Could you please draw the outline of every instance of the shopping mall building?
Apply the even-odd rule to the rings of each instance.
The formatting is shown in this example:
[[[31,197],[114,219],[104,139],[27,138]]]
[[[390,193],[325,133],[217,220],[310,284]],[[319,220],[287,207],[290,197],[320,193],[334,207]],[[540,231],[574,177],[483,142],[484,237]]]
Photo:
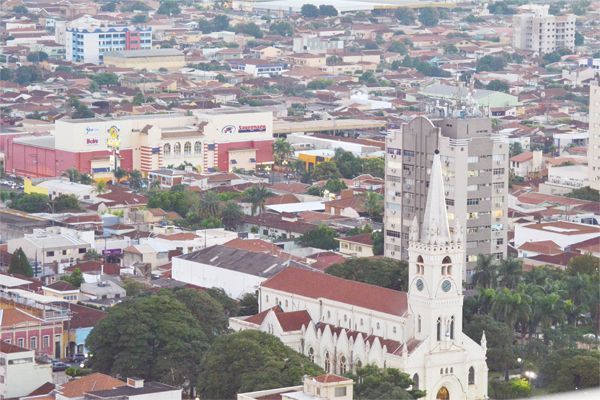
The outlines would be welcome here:
[[[52,135],[36,136],[18,136],[8,139],[4,146],[6,172],[25,177],[45,177],[58,176],[71,167],[85,173],[90,173],[96,178],[108,177],[116,165],[127,170],[137,169],[144,173],[171,165],[176,166],[188,161],[201,172],[230,171],[234,168],[252,170],[259,166],[273,163],[272,149],[273,139],[273,117],[271,111],[241,110],[218,110],[199,110],[186,114],[160,114],[133,116],[113,119],[100,118],[56,121]]]

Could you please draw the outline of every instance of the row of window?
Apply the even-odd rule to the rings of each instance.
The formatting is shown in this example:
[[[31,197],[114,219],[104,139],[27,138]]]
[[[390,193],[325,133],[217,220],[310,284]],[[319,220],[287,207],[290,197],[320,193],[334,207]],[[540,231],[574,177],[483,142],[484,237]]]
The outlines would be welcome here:
[[[34,350],[38,348],[38,338],[37,336],[33,336],[31,337],[30,338],[29,349]],[[45,334],[42,338],[42,348],[49,348],[50,346],[50,336]],[[25,348],[25,338],[18,338],[16,341],[16,345],[20,347]],[[12,343],[11,339],[5,339],[4,342],[10,344]]]
[[[165,144],[163,147],[163,156],[167,157],[171,156],[172,151],[173,156],[180,156],[182,148],[181,143],[176,142],[172,148],[170,144]],[[183,155],[192,155],[192,142],[185,142],[183,146]],[[202,150],[202,146],[201,142],[197,141],[194,144],[194,155],[200,155]]]

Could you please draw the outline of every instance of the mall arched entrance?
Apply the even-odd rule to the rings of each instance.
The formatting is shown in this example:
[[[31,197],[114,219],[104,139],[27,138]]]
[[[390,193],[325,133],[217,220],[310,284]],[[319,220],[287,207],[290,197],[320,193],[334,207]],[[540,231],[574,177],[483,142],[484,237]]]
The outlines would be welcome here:
[[[450,399],[449,392],[447,388],[443,386],[438,391],[436,398],[436,400],[448,400]]]

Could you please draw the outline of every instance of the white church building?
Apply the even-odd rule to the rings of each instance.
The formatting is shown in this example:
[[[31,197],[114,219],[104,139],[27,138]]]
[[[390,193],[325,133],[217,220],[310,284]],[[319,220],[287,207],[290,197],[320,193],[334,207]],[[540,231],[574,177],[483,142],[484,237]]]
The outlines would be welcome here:
[[[259,290],[259,313],[253,316],[231,318],[229,323],[232,330],[256,329],[276,335],[288,346],[305,355],[330,373],[343,374],[367,364],[400,369],[411,376],[417,388],[426,391],[426,400],[486,399],[488,378],[485,335],[479,345],[462,332],[463,295],[462,290],[462,271],[465,261],[464,232],[458,224],[450,231],[446,209],[440,156],[436,154],[432,165],[426,209],[421,229],[415,219],[410,231],[409,260],[409,288],[407,293],[335,277],[321,273],[292,267],[286,269],[262,283]]]

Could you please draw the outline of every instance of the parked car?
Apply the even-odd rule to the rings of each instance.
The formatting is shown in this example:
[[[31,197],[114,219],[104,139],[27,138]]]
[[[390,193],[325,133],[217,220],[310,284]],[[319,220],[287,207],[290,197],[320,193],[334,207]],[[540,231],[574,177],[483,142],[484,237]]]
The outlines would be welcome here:
[[[55,372],[65,371],[69,366],[69,365],[63,362],[54,360],[56,361],[52,361],[52,371]]]
[[[81,353],[78,353],[71,356],[70,361],[74,363],[82,363],[86,358],[86,356],[85,355]]]

